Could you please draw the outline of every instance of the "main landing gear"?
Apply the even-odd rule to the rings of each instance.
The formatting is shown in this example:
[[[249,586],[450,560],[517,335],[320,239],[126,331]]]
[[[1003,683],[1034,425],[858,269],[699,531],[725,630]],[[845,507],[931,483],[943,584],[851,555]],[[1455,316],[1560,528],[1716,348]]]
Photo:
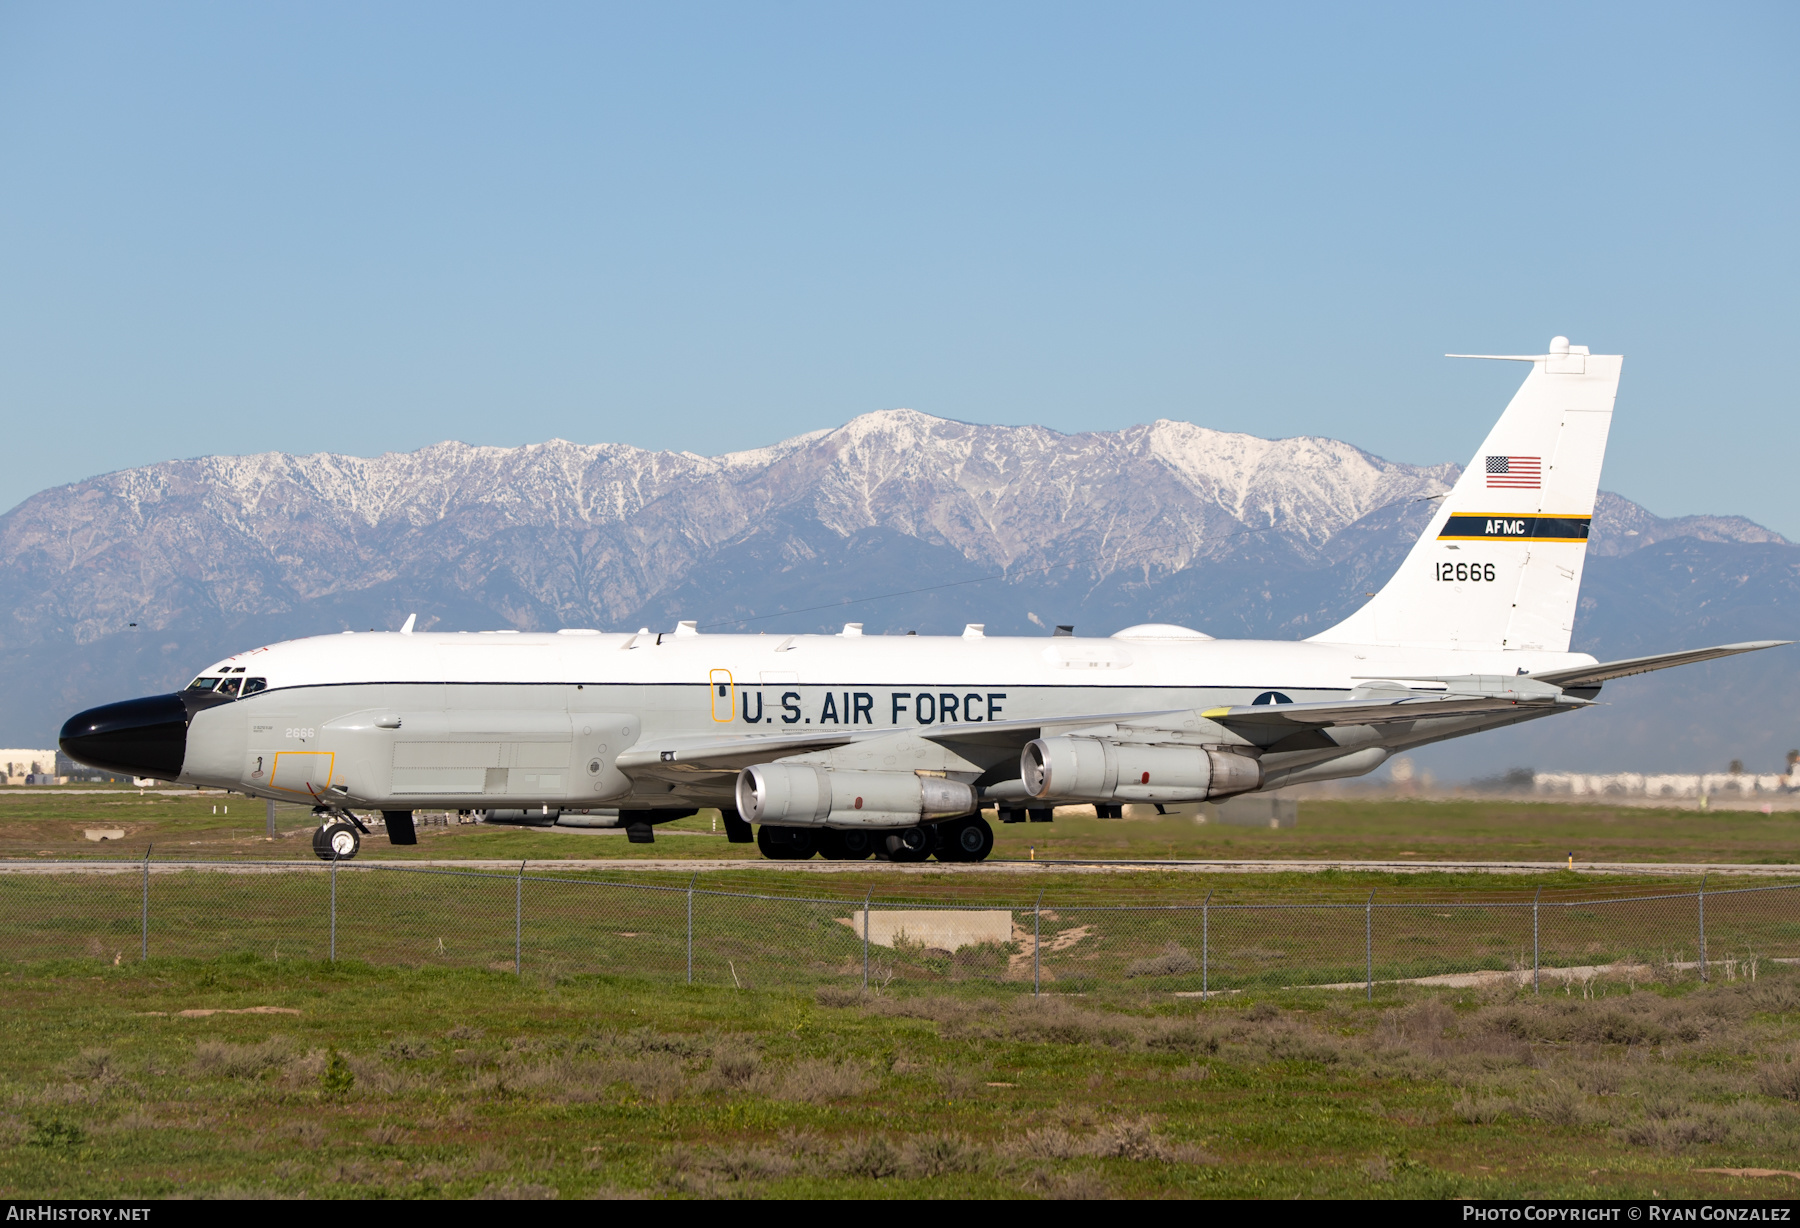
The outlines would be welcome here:
[[[945,845],[937,850],[939,861],[980,862],[992,852],[995,838],[991,827],[981,816],[977,815],[939,825]]]
[[[994,843],[992,828],[982,817],[978,815],[896,830],[842,830],[761,825],[756,830],[756,843],[765,857],[774,860],[806,860],[817,854],[829,860],[860,860],[872,857],[899,863],[924,861],[935,855],[942,862],[980,862],[991,853]]]

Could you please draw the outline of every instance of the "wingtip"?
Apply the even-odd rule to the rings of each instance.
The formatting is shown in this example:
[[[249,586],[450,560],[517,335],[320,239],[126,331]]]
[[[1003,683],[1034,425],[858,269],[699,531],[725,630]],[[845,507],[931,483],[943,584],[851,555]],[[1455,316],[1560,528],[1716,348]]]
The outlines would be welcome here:
[[[1231,711],[1231,707],[1217,707],[1201,711],[1201,717],[1208,719],[1214,719],[1228,715]]]

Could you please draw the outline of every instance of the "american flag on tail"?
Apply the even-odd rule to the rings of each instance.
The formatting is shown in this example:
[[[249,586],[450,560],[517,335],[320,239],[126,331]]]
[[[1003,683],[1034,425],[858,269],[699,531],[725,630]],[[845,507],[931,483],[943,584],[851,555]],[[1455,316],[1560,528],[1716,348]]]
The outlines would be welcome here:
[[[1488,455],[1486,459],[1487,488],[1541,489],[1541,457],[1498,456]]]

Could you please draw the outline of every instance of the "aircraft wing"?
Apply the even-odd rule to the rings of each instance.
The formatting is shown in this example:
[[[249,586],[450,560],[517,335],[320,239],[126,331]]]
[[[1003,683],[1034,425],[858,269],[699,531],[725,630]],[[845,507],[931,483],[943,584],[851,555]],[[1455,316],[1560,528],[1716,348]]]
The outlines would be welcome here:
[[[627,774],[648,769],[686,773],[732,771],[785,756],[835,748],[856,740],[859,735],[846,731],[785,735],[745,734],[690,738],[675,738],[637,746],[620,754],[616,762],[619,769]]]
[[[1524,707],[1554,709],[1589,706],[1592,702],[1563,695],[1553,686],[1482,694],[1432,693],[1318,702],[1225,707],[1203,710],[1201,716],[1258,741],[1257,734],[1341,726],[1373,725],[1484,714]]]
[[[930,741],[953,745],[1018,750],[1049,728],[1064,730],[1190,714],[1190,710],[1164,710],[1041,719],[943,724],[898,730],[892,728],[846,729],[839,731],[784,735],[743,734],[669,739],[634,747],[618,756],[617,765],[623,773],[648,772],[656,775],[736,773],[746,767],[787,756],[833,748],[903,732]]]
[[[1267,743],[1272,736],[1336,726],[1370,725],[1484,714],[1520,708],[1565,709],[1588,706],[1592,702],[1563,694],[1557,686],[1532,678],[1443,678],[1453,689],[1437,692],[1400,691],[1396,694],[1338,701],[1222,707],[1205,710],[1198,714],[1256,743]],[[758,763],[895,735],[895,728],[871,728],[784,734],[734,734],[666,739],[634,747],[618,756],[618,768],[629,775],[646,774],[671,779],[731,774]],[[1075,732],[1096,727],[1153,725],[1163,718],[1191,718],[1192,710],[1178,709],[1008,721],[959,723],[906,729],[907,734],[963,750],[971,759],[989,759],[998,751],[1016,751],[1047,732]]]
[[[1755,641],[1635,658],[1528,675],[1533,679],[1564,688],[1594,687],[1608,680],[1790,644],[1793,641]]]

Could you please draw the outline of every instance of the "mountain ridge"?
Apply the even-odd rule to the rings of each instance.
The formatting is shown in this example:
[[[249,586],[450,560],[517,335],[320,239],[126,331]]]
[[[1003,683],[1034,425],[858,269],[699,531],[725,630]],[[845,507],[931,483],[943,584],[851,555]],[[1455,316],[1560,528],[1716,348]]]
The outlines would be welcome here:
[[[82,704],[180,684],[194,669],[251,643],[352,627],[394,625],[416,609],[421,628],[671,625],[679,617],[744,629],[831,630],[847,619],[882,629],[958,630],[963,621],[987,622],[992,633],[1038,634],[1057,622],[1102,631],[1141,621],[1181,622],[1219,636],[1310,636],[1347,614],[1396,567],[1461,467],[1404,465],[1321,435],[1272,440],[1165,419],[1117,431],[1064,434],[1043,427],[971,425],[899,408],[861,415],[840,426],[717,456],[555,440],[509,448],[448,442],[367,458],[328,453],[198,457],[129,469],[42,491],[0,518],[0,661],[15,701],[0,718],[0,737],[41,733]],[[1656,612],[1648,633],[1673,640],[1755,610],[1754,625],[1791,622],[1800,548],[1740,516],[1661,517],[1605,491],[1597,504],[1588,570],[1603,598],[1584,595],[1576,646],[1620,639],[1632,610]],[[912,589],[926,590],[874,603],[851,599]],[[1718,592],[1691,592],[1701,574]]]

